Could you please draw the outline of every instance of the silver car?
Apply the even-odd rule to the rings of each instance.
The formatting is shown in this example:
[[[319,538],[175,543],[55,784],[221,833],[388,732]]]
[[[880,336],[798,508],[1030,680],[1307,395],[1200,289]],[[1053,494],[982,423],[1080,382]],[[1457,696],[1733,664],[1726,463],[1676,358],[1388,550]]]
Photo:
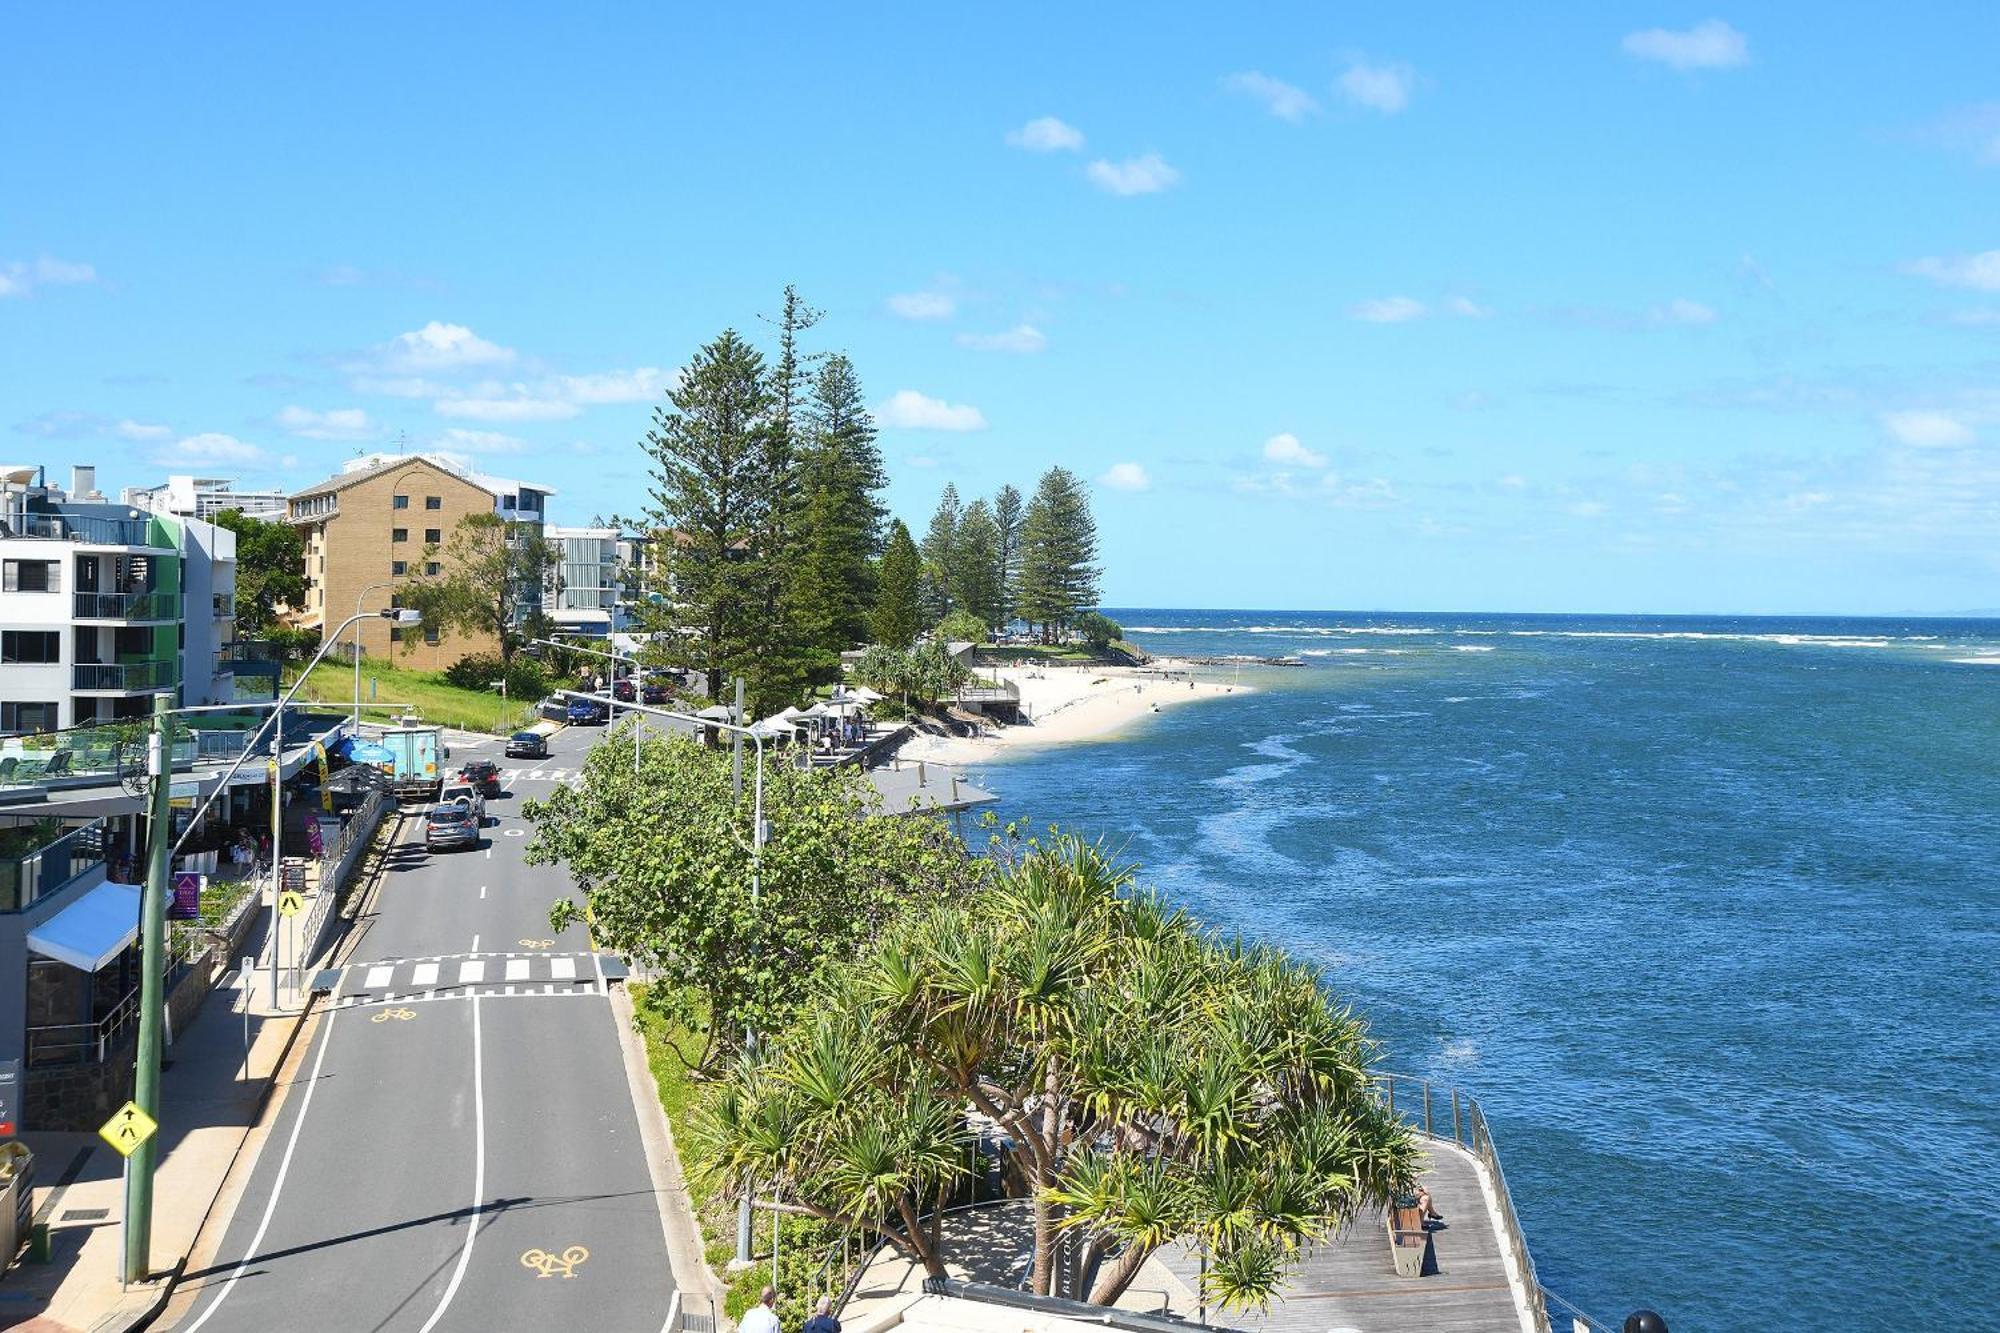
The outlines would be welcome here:
[[[477,787],[469,783],[455,780],[443,787],[439,799],[440,803],[462,805],[472,814],[476,827],[483,827],[485,822],[485,799]]]
[[[427,850],[446,848],[477,848],[480,839],[479,824],[469,807],[456,802],[439,802],[426,813],[425,844]]]

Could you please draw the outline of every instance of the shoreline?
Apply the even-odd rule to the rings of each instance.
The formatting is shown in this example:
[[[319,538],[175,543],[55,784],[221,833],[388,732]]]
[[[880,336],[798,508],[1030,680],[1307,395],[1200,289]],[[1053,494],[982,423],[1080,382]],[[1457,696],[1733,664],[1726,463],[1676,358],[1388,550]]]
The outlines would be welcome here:
[[[990,723],[979,737],[916,734],[897,750],[900,759],[960,765],[990,761],[1012,752],[1109,737],[1168,707],[1255,691],[1252,686],[1198,678],[1193,665],[1180,658],[1157,658],[1144,667],[1029,662],[986,669],[979,674],[1014,683],[1019,689],[1023,721],[1012,724]]]

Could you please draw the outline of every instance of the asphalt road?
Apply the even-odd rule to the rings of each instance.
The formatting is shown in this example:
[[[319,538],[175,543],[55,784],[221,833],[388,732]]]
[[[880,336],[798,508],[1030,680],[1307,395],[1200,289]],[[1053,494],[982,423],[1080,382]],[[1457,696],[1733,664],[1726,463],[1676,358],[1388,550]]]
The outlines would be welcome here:
[[[350,1330],[471,1330],[581,1328],[659,1333],[675,1286],[609,1003],[580,926],[558,935],[548,928],[547,908],[570,884],[560,868],[525,866],[522,802],[576,772],[598,729],[559,733],[548,761],[506,761],[495,746],[454,752],[454,761],[488,756],[517,775],[507,797],[488,801],[484,844],[476,851],[424,853],[419,819],[409,819],[335,1004],[325,1012],[211,1265],[183,1281],[202,1293],[176,1327],[185,1333],[304,1328]]]

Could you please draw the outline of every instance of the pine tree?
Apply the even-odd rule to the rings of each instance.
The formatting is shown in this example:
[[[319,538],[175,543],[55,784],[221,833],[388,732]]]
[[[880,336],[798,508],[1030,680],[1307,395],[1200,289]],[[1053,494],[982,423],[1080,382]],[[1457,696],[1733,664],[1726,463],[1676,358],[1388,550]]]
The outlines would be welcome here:
[[[809,636],[818,647],[837,653],[867,640],[869,613],[875,601],[875,559],[880,552],[883,508],[877,496],[886,479],[875,439],[876,428],[862,401],[862,392],[852,364],[844,355],[829,357],[813,380],[810,400],[806,405],[799,473],[806,506],[799,536],[793,603],[795,612],[821,627]],[[803,605],[807,597],[833,598],[824,610]]]
[[[907,527],[899,520],[893,520],[878,569],[878,590],[871,625],[875,642],[900,651],[908,648],[923,627],[920,585],[922,557]]]
[[[1088,497],[1080,480],[1065,468],[1054,467],[1043,475],[1025,512],[1022,527],[1022,566],[1019,611],[1029,620],[1042,626],[1044,641],[1051,641],[1083,610],[1093,607],[1098,597],[1097,537]]]
[[[994,498],[993,513],[996,535],[996,583],[1000,591],[1000,605],[996,623],[1003,626],[1014,618],[1018,594],[1021,531],[1023,500],[1020,492],[1010,484],[1003,486]]]
[[[1001,621],[1001,587],[997,575],[999,561],[997,528],[986,501],[978,498],[965,508],[955,530],[951,565],[952,599],[956,609],[973,615],[990,628]]]
[[[960,500],[954,484],[947,482],[921,548],[924,563],[923,580],[924,613],[928,624],[935,624],[955,608],[953,597],[957,559],[957,530],[960,519]]]

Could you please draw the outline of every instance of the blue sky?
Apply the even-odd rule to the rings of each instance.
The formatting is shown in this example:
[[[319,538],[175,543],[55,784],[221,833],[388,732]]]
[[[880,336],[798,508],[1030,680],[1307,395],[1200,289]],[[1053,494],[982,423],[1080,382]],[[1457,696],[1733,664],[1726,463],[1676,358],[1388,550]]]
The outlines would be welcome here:
[[[299,487],[398,437],[557,487],[559,521],[632,510],[646,478],[636,443],[672,369],[727,324],[760,336],[787,280],[828,312],[812,343],[851,354],[882,417],[894,509],[920,526],[944,481],[981,494],[1060,462],[1095,480],[1110,605],[1644,611],[1948,611],[2000,605],[2000,6],[1570,4],[1517,8],[1049,6],[931,13],[917,7],[708,8],[503,6],[39,7],[16,13],[0,100],[0,457],[59,466],[93,461],[111,488],[189,470]]]

